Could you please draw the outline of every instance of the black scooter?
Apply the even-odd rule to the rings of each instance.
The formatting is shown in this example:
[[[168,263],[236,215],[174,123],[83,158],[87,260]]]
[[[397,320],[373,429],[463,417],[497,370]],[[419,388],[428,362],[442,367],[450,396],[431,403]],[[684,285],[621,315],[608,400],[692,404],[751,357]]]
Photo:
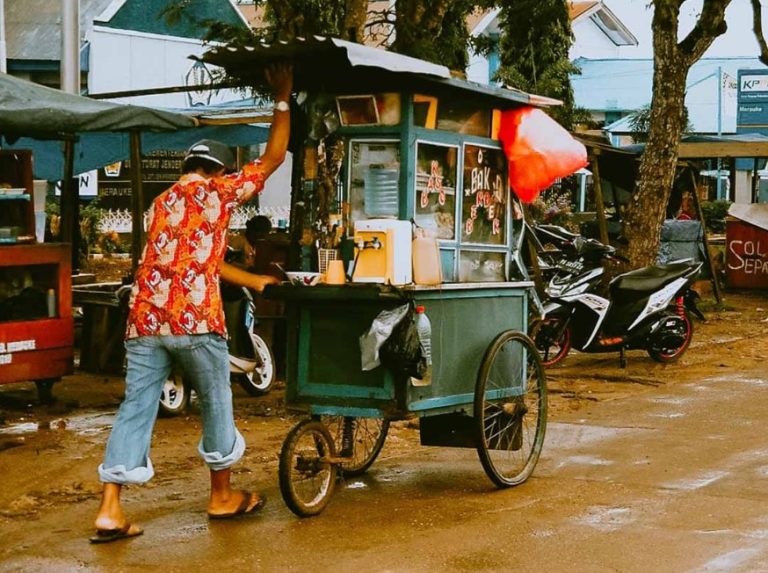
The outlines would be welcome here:
[[[544,304],[545,316],[531,332],[545,365],[552,365],[563,360],[572,347],[584,352],[619,352],[621,366],[626,367],[625,349],[644,349],[655,360],[661,362],[675,362],[690,345],[693,333],[692,315],[705,319],[696,306],[697,293],[690,288],[703,264],[686,261],[650,266],[619,275],[610,283],[608,300],[593,292],[596,278],[602,273],[595,270],[589,279],[578,277],[560,286],[558,292],[548,288],[549,301]]]

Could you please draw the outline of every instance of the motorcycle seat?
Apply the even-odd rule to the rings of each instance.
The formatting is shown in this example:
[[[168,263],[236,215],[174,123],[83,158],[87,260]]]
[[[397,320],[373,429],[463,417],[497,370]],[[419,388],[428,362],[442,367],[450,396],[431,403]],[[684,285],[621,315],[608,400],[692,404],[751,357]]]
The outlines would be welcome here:
[[[673,263],[665,265],[655,265],[646,267],[625,273],[617,277],[611,282],[610,289],[611,293],[615,295],[621,292],[632,291],[636,292],[640,291],[645,292],[657,290],[690,272],[691,266],[687,263]]]

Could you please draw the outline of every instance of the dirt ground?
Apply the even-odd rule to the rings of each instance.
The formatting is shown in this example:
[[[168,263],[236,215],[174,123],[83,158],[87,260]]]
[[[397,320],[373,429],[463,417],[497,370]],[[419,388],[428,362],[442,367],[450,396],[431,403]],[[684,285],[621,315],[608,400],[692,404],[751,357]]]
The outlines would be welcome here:
[[[51,543],[71,545],[89,535],[100,489],[95,470],[100,461],[112,418],[122,396],[122,378],[78,372],[55,386],[56,403],[46,407],[37,404],[34,384],[26,383],[0,385],[0,540],[0,570],[92,570],[76,560],[58,569],[55,563],[39,561],[41,535],[51,535]],[[678,363],[667,365],[655,363],[642,352],[628,352],[628,366],[621,370],[617,354],[593,355],[571,354],[562,365],[547,372],[550,391],[550,423],[585,415],[601,403],[620,401],[630,402],[642,395],[714,376],[733,376],[760,368],[766,355],[768,336],[768,294],[753,292],[726,292],[724,305],[716,309],[713,301],[705,300],[702,306],[708,321],[696,321],[692,346]],[[143,524],[182,508],[204,510],[207,475],[195,451],[200,432],[200,423],[194,403],[186,415],[158,421],[152,445],[156,476],[146,487],[129,489],[131,511],[138,511]],[[283,505],[276,491],[278,456],[283,439],[297,419],[285,413],[282,389],[281,385],[267,397],[253,398],[233,386],[237,422],[249,445],[245,457],[235,470],[236,483],[270,488],[272,506]],[[412,422],[395,422],[380,460],[395,460],[420,449],[417,426]]]

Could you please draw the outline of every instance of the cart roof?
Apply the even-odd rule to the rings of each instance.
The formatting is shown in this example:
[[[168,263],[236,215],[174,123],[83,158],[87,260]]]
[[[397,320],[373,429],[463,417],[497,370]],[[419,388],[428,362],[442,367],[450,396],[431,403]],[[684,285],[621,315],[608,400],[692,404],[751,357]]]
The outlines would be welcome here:
[[[202,61],[222,67],[231,75],[256,88],[264,88],[264,69],[268,64],[279,61],[291,61],[294,66],[294,84],[297,91],[311,89],[335,93],[417,91],[431,95],[449,91],[466,93],[486,101],[489,106],[505,108],[527,105],[545,106],[561,104],[558,100],[526,93],[518,90],[480,84],[453,77],[447,67],[388,51],[330,37],[314,36],[309,38],[298,38],[289,42],[262,43],[243,47],[217,47],[204,54]]]

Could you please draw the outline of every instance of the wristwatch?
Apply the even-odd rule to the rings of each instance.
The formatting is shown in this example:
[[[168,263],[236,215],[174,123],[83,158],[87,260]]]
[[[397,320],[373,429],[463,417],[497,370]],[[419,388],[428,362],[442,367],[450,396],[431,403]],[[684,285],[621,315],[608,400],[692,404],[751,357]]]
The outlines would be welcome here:
[[[275,111],[286,112],[290,110],[290,106],[288,102],[286,101],[279,101],[277,102],[276,102],[273,108]]]

